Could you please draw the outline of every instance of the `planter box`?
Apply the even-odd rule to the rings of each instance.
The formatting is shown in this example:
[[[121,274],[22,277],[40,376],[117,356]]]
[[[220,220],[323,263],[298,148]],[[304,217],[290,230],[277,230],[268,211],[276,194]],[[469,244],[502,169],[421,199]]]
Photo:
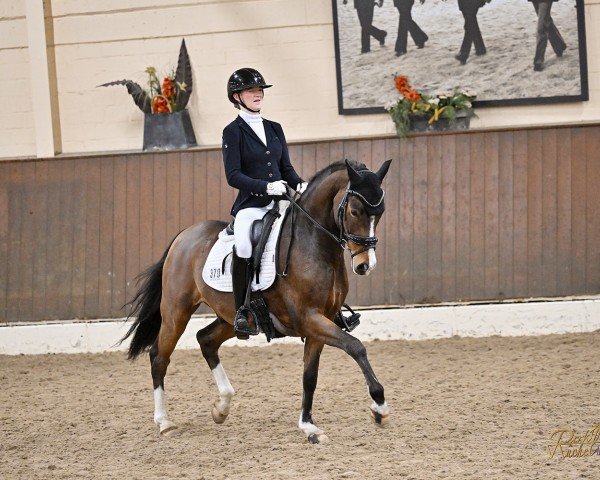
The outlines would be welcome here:
[[[188,110],[183,110],[178,112],[159,114],[145,114],[144,123],[143,151],[163,150],[184,149],[197,145],[195,136]]]
[[[429,130],[430,126],[426,117],[420,116],[409,116],[409,131],[421,132]]]
[[[450,130],[462,130],[470,128],[470,119],[473,115],[473,109],[469,109],[467,110],[462,110],[457,112],[455,120],[451,121],[446,118],[440,118],[437,122],[433,122],[431,126],[433,130],[441,131]]]
[[[470,119],[473,115],[473,109],[457,111],[455,121],[452,121],[447,118],[441,117],[436,121],[429,124],[428,119],[421,116],[413,116],[409,117],[409,127],[411,132],[436,131],[459,130],[469,129],[470,125]]]

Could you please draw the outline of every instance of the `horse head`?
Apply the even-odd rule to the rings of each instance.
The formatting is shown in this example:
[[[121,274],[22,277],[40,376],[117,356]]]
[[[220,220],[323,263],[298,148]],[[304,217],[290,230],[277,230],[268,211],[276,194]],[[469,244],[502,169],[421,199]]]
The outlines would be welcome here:
[[[375,247],[377,242],[376,229],[379,220],[385,209],[384,200],[385,193],[381,186],[384,178],[390,166],[391,160],[386,160],[376,173],[365,168],[357,170],[347,161],[345,162],[349,180],[348,184],[342,195],[339,205],[337,223],[351,253],[352,261],[352,268],[355,274],[367,275],[375,268],[376,262]]]

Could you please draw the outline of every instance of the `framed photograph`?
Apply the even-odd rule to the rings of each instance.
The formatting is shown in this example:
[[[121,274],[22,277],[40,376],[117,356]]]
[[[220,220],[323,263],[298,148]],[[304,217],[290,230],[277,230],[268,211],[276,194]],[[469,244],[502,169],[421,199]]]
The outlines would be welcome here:
[[[339,114],[382,113],[385,104],[399,97],[394,85],[394,75],[406,76],[414,88],[429,94],[451,91],[456,87],[469,88],[477,93],[476,106],[500,106],[582,101],[588,100],[588,90],[583,0],[423,0],[336,0],[332,0],[333,10]]]

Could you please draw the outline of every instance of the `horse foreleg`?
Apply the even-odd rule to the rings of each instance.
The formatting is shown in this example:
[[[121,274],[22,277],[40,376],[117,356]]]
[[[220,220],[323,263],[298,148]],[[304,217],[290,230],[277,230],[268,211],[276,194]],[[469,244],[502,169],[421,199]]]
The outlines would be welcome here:
[[[356,361],[362,371],[368,386],[368,390],[373,402],[370,408],[371,412],[371,416],[376,425],[383,426],[388,422],[390,412],[385,400],[383,387],[377,378],[368,360],[366,349],[360,340],[345,332],[324,316],[319,314],[313,314],[307,320],[306,333],[316,340],[325,344],[342,349]]]
[[[324,432],[315,425],[312,418],[312,409],[314,394],[317,383],[320,357],[324,344],[313,339],[307,337],[304,347],[304,363],[302,408],[299,420],[299,427],[306,436],[310,443],[325,443],[328,439]]]
[[[211,370],[219,393],[219,399],[213,404],[212,413],[212,417],[216,424],[220,424],[224,422],[229,414],[230,408],[231,400],[235,393],[233,388],[220,361],[218,354],[219,348],[224,341],[235,336],[233,327],[222,319],[218,317],[213,323],[198,331],[196,337],[202,351],[203,355]]]

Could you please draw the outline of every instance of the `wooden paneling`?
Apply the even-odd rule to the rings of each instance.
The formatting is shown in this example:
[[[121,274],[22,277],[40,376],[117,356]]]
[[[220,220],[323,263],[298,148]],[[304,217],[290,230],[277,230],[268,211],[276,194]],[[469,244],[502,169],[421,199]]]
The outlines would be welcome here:
[[[441,297],[441,301],[450,301],[456,299],[456,233],[457,213],[456,194],[456,149],[455,138],[451,136],[443,136],[441,146],[442,150],[440,158],[442,179],[442,207],[441,226],[442,230],[441,239],[442,244],[441,261],[440,267],[441,271],[442,290]]]
[[[386,180],[386,212],[378,227],[377,269],[367,278],[348,274],[351,282],[348,302],[357,305],[396,305],[591,294],[600,294],[600,194],[600,126],[590,126],[419,136],[401,141],[396,138],[291,144],[289,153],[301,176],[306,179],[331,162],[347,158],[359,160],[376,170],[386,158],[394,159]],[[52,319],[122,317],[121,307],[135,292],[134,278],[161,256],[173,236],[188,225],[210,218],[229,219],[229,211],[236,192],[225,183],[220,150],[193,150],[178,152],[0,162],[0,319],[13,323]]]
[[[513,274],[514,254],[513,229],[514,213],[514,172],[513,157],[514,153],[513,136],[500,135],[498,142],[498,247],[498,298],[505,298],[514,296],[514,278]]]
[[[586,142],[587,136],[584,131],[574,131],[571,140],[571,187],[571,205],[572,243],[571,247],[572,257],[572,284],[574,289],[578,290],[585,291],[587,286],[586,269],[587,261],[586,257],[587,249],[587,221],[586,217],[587,209],[587,178],[588,172],[587,168],[586,147]],[[593,194],[594,190],[588,193]]]

